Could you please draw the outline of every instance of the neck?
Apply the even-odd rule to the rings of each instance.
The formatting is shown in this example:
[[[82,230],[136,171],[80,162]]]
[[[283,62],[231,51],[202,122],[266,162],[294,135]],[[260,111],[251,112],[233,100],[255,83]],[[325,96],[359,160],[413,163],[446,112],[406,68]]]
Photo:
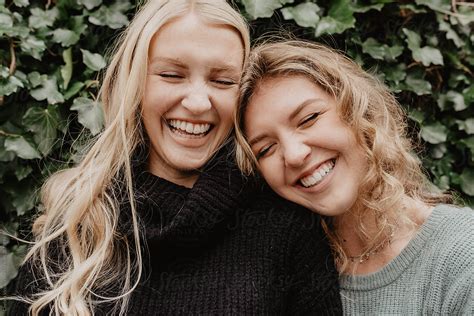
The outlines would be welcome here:
[[[406,215],[406,221],[401,215],[394,218],[387,217],[386,222],[387,228],[381,231],[380,226],[386,224],[382,223],[377,223],[377,216],[381,217],[373,211],[368,209],[356,208],[334,219],[335,231],[338,237],[341,246],[347,257],[352,257],[356,260],[349,261],[349,267],[340,272],[347,272],[351,274],[364,274],[373,272],[378,270],[384,266],[401,252],[415,234],[418,226],[422,224],[429,215],[431,210],[427,205],[419,201],[416,201],[408,197],[404,197],[396,208]]]

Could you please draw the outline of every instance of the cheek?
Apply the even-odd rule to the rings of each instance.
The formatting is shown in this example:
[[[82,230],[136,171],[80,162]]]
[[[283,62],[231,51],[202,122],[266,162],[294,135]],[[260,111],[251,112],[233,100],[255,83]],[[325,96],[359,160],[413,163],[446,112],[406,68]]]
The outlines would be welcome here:
[[[278,191],[279,187],[284,184],[283,177],[284,171],[278,163],[269,158],[260,163],[259,170],[261,174],[267,183],[276,191]]]
[[[233,125],[233,114],[235,110],[237,105],[236,100],[236,93],[228,94],[226,96],[221,96],[215,100],[214,106],[217,112],[220,119],[222,125],[229,127]]]

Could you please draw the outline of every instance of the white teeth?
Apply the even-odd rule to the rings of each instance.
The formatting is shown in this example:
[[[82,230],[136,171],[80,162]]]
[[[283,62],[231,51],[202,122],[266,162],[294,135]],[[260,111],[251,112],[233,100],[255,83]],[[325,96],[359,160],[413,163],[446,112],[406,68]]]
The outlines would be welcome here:
[[[317,169],[312,174],[301,179],[300,180],[301,184],[305,187],[310,187],[315,185],[319,183],[324,179],[326,175],[330,173],[334,167],[335,163],[331,160],[331,161],[325,163]]]
[[[194,129],[194,124],[190,123],[187,123],[186,126],[186,132],[191,133],[193,133]]]
[[[185,132],[189,134],[194,134],[196,135],[205,133],[210,129],[211,125],[212,124],[196,124],[184,121],[178,120],[169,120],[168,123],[170,126],[183,132]]]

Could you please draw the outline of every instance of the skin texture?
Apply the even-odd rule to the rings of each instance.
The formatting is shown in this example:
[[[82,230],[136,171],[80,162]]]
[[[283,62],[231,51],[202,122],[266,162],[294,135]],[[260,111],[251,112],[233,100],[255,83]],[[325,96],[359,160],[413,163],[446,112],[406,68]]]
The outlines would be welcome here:
[[[363,153],[351,129],[340,118],[337,111],[335,99],[309,80],[302,76],[265,78],[250,101],[245,116],[245,131],[254,153],[257,157],[259,170],[269,185],[281,196],[320,214],[330,216],[340,216],[350,210],[357,198],[359,185],[364,175],[366,164]],[[320,183],[308,188],[303,187],[300,180],[326,163],[330,163],[336,159],[335,168],[325,176]]]
[[[144,125],[151,142],[149,165],[150,172],[175,183],[191,188],[198,178],[198,171],[211,157],[228,136],[232,127],[232,114],[236,106],[238,91],[238,84],[241,75],[243,60],[243,46],[239,33],[230,27],[208,23],[200,17],[190,13],[163,26],[154,36],[150,44],[148,72],[147,76],[145,94],[142,100],[142,112]],[[210,126],[210,130],[199,135],[192,135],[178,131],[170,126],[170,120],[178,120],[184,122]]]

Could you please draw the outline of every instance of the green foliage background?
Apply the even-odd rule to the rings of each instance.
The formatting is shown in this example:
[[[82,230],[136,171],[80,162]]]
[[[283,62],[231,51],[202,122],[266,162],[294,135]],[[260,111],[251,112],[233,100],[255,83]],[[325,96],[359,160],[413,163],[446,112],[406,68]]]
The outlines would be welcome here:
[[[467,204],[474,205],[474,36],[472,29],[474,18],[474,3],[446,0],[391,1],[387,0],[325,0],[309,1],[287,0],[239,0],[234,3],[251,23],[254,38],[268,31],[285,29],[301,38],[319,41],[344,51],[366,69],[376,72],[394,92],[409,114],[412,136],[423,144],[423,163],[436,185],[443,189],[454,189]],[[38,210],[38,193],[43,180],[54,171],[75,164],[87,140],[101,132],[104,121],[100,104],[97,100],[98,76],[107,63],[106,52],[119,32],[129,21],[136,9],[136,2],[125,0],[0,0],[0,222],[5,229],[13,234],[28,238],[29,227]],[[15,276],[26,247],[0,235],[0,288],[4,288]]]

